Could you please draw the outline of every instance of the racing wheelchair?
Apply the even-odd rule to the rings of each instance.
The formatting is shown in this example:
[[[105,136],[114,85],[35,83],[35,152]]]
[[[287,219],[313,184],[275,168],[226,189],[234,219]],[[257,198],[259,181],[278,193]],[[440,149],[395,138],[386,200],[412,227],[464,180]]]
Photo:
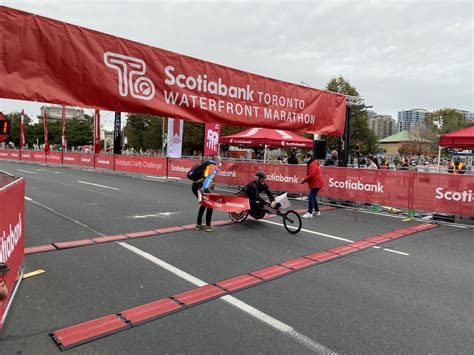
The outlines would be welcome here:
[[[252,203],[250,210],[245,210],[241,212],[230,212],[229,215],[231,220],[235,223],[241,223],[245,221],[249,215],[256,220],[264,218],[266,214],[271,214],[279,216],[283,218],[283,224],[286,230],[291,234],[295,234],[300,231],[302,226],[302,222],[301,218],[297,212],[293,210],[288,210],[285,212],[280,211],[281,204],[277,203],[276,207],[272,208],[269,203],[262,204],[256,203]],[[248,198],[247,194],[242,191],[238,191],[235,195],[241,197]]]

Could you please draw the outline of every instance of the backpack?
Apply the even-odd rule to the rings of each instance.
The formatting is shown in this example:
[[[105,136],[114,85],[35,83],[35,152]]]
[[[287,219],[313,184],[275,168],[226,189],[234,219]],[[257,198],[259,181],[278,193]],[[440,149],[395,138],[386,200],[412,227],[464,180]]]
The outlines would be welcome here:
[[[205,170],[210,164],[210,162],[203,162],[193,166],[190,170],[187,175],[187,178],[195,182],[203,178],[203,175]]]

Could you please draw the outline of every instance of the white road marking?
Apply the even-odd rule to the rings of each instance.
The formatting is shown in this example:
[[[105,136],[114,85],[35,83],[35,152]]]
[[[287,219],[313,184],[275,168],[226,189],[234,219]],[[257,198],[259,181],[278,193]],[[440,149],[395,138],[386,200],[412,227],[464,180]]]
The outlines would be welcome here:
[[[26,196],[25,197],[24,196],[25,200],[32,201],[32,199]]]
[[[18,171],[27,173],[36,174],[38,173],[36,172],[30,171],[19,169],[16,170]]]
[[[312,234],[318,235],[332,239],[334,239],[349,242],[354,242],[354,240],[352,240],[335,236],[306,229],[303,228],[299,231],[301,231]],[[380,249],[384,251],[396,253],[402,255],[409,256],[410,254],[386,248],[382,248],[378,246],[373,246],[373,248]],[[283,226],[283,224],[267,220],[262,219],[258,221],[276,225]]]
[[[145,175],[146,178],[154,179],[159,180],[167,180],[165,179],[172,180],[181,180],[181,178],[175,177],[158,176],[153,176]]]
[[[60,174],[62,173],[57,171],[53,171],[51,173],[56,174]]]
[[[403,252],[401,252],[399,251],[386,248],[383,248],[384,251],[390,252],[402,255],[409,256],[410,254]]]
[[[109,189],[121,191],[119,190],[121,189],[117,188],[103,185],[87,182],[78,180],[77,182],[84,184],[92,185],[95,186]]]
[[[297,332],[290,326],[268,315],[230,295],[227,295],[220,298],[221,299],[255,318],[290,337],[302,345],[319,354],[337,354],[331,350],[311,339]],[[124,242],[119,242],[118,244],[150,261],[181,278],[199,287],[207,285],[209,284],[207,283],[182,270],[181,270],[158,258],[142,250]]]
[[[138,215],[132,216],[129,218],[140,219],[154,217],[158,217],[167,216],[167,217],[171,215],[178,214],[182,213],[180,212],[162,212],[160,213],[144,215]]]

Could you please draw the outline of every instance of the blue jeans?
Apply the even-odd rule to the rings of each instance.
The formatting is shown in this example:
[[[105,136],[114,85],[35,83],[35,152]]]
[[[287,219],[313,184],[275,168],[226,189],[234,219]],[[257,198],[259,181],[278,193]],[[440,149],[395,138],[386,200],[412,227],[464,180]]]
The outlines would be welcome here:
[[[314,211],[317,212],[319,211],[319,208],[317,200],[317,195],[320,189],[321,188],[311,188],[308,195],[308,212],[311,213]]]

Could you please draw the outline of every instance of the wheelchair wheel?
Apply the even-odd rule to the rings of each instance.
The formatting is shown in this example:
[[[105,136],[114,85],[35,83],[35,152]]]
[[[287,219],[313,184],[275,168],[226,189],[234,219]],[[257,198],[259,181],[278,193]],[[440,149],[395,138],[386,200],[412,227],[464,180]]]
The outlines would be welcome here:
[[[244,211],[240,212],[229,212],[229,216],[231,220],[235,223],[240,223],[244,221],[247,217],[249,213],[248,209]]]
[[[249,212],[250,215],[255,219],[261,219],[265,217],[266,211],[262,208],[258,209],[251,209]]]
[[[283,221],[285,229],[291,234],[295,234],[299,232],[300,231],[302,226],[302,222],[301,218],[298,213],[297,213],[293,210],[288,210],[287,212],[283,214]]]

